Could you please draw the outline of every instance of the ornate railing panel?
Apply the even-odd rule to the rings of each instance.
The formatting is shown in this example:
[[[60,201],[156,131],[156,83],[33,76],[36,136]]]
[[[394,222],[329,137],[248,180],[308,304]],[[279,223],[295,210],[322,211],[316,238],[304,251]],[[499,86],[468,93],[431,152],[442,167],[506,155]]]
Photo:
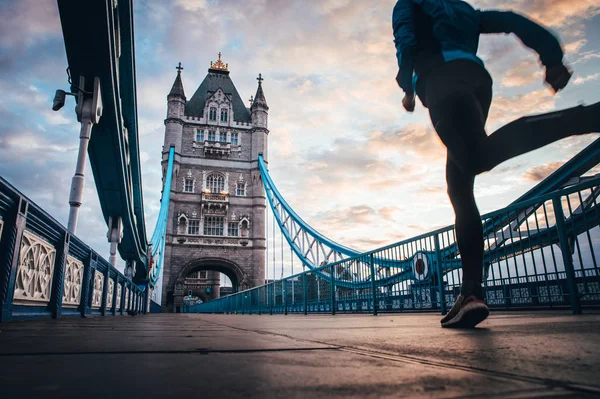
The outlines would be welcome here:
[[[63,305],[80,305],[81,289],[83,278],[83,274],[84,266],[82,262],[71,256],[68,256],[67,261],[64,279],[63,296]]]
[[[104,275],[97,270],[94,270],[94,280],[92,298],[92,308],[99,309],[102,304],[102,297],[104,281]]]
[[[51,288],[56,254],[56,248],[41,238],[27,231],[24,231],[21,241],[20,259],[18,268],[14,294],[14,300],[27,305],[35,305],[41,303],[48,303],[50,299]]]
[[[122,284],[117,284],[117,288],[116,303],[116,310],[119,311],[121,310],[121,306],[122,290]]]
[[[108,282],[108,286],[106,302],[106,309],[112,309],[113,304],[114,288],[114,280],[109,278]]]

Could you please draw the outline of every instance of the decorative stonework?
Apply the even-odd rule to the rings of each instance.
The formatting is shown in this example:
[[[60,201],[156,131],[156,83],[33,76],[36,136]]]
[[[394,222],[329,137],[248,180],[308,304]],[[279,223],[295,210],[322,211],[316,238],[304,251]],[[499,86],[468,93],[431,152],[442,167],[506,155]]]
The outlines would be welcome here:
[[[63,305],[79,305],[81,297],[81,290],[83,275],[83,263],[72,256],[68,256],[67,261],[64,278],[63,299]]]
[[[121,308],[122,289],[122,284],[117,284],[117,289],[116,306],[116,310],[120,310]]]
[[[106,309],[112,309],[113,304],[114,288],[114,280],[109,278],[108,282],[108,286],[107,299]]]
[[[24,231],[22,237],[19,262],[15,284],[14,297],[15,302],[21,302],[27,305],[35,305],[41,303],[48,303],[50,298],[56,251],[54,247],[37,236],[27,231]]]
[[[173,237],[172,244],[185,245],[215,246],[252,246],[252,241],[247,238],[243,237],[236,238],[232,237],[216,237],[214,236],[209,238],[201,237],[195,238],[187,237],[183,238],[179,237]]]
[[[97,309],[101,307],[102,301],[102,294],[104,282],[104,275],[97,270],[94,270],[94,284],[92,300],[92,308]]]

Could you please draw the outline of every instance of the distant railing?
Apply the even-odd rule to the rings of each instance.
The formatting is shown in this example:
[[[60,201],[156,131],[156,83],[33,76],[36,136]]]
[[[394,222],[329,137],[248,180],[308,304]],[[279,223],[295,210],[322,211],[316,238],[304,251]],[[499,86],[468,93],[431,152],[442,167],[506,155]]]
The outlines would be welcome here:
[[[488,305],[493,308],[532,308],[536,307],[559,308],[570,307],[574,313],[580,313],[582,306],[600,305],[600,208],[597,203],[600,192],[600,178],[593,178],[584,183],[516,204],[483,216],[482,221],[485,230],[484,289]],[[205,313],[332,313],[368,313],[436,310],[443,313],[451,306],[459,292],[462,277],[460,258],[456,246],[454,226],[444,228],[382,248],[352,257],[248,290],[195,306],[190,311]]]
[[[0,177],[0,301],[1,309],[0,320],[52,317],[121,314],[131,311],[146,312],[148,305],[147,290],[143,290],[75,236],[70,234],[67,229],[7,182]]]
[[[212,193],[207,193],[203,192],[202,195],[202,201],[221,202],[227,202],[228,200],[228,194]]]

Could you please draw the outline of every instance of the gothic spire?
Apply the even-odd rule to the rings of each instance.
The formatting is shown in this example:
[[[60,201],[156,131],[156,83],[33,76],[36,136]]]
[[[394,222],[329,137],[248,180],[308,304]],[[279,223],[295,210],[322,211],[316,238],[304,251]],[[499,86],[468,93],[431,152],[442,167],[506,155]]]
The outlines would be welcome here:
[[[258,82],[258,86],[256,94],[252,103],[251,109],[255,109],[253,108],[260,106],[268,110],[269,108],[266,101],[262,87],[262,82],[264,79],[262,78],[262,74],[259,73],[259,77],[257,78]]]
[[[185,96],[182,82],[181,77],[181,72],[183,69],[182,65],[181,67],[181,63],[180,61],[177,67],[176,66],[177,71],[177,75],[171,90],[169,94],[169,96],[178,96],[183,97],[184,101],[185,100]]]

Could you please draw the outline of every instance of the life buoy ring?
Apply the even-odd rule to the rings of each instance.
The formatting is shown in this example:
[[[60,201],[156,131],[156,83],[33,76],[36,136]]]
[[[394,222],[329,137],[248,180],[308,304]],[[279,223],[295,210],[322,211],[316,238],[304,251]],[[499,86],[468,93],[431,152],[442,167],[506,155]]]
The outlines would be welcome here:
[[[413,272],[415,280],[420,281],[426,281],[429,277],[430,272],[429,261],[428,255],[422,252],[418,252],[413,258]]]

